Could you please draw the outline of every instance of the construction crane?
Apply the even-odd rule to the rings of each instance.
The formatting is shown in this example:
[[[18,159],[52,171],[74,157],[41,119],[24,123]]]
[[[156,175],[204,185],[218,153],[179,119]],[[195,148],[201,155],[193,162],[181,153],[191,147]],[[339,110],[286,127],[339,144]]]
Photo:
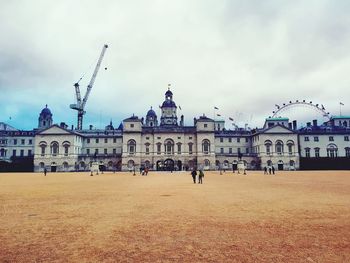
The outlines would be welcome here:
[[[94,71],[91,79],[87,87],[86,93],[82,101],[80,92],[79,83],[82,78],[80,78],[78,82],[74,84],[76,94],[76,98],[77,102],[76,104],[72,104],[71,103],[70,108],[78,111],[77,130],[82,130],[83,122],[83,115],[86,113],[84,109],[90,93],[95,81],[98,72],[102,61],[106,50],[108,46],[109,45],[105,44],[102,49],[101,53]]]

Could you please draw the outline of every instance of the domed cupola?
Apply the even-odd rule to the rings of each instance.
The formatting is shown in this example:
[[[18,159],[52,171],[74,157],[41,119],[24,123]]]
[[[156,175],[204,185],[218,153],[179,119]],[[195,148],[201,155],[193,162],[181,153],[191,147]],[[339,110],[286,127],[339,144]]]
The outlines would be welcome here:
[[[160,125],[163,126],[177,126],[177,117],[176,113],[177,107],[174,101],[173,100],[173,94],[170,90],[170,83],[168,86],[168,89],[165,94],[165,100],[162,105],[161,108],[162,112],[161,121]]]
[[[43,129],[47,128],[51,126],[53,121],[52,116],[52,114],[50,110],[47,106],[47,103],[44,109],[43,108],[39,116],[38,123],[38,127],[39,129]]]
[[[154,126],[158,126],[158,122],[156,113],[155,112],[152,108],[152,106],[149,111],[147,113],[146,117],[146,121],[145,126],[153,127]]]

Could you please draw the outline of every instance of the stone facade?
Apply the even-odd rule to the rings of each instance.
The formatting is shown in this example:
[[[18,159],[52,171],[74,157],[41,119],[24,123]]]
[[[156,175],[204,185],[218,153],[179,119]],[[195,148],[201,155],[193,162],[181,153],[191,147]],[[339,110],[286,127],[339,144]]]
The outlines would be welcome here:
[[[148,167],[155,170],[187,170],[195,167],[206,170],[223,169],[237,169],[238,162],[242,160],[247,169],[260,169],[273,165],[276,169],[285,170],[293,170],[314,167],[316,162],[338,165],[337,160],[347,164],[350,159],[350,116],[335,116],[329,121],[320,125],[315,121],[300,129],[296,129],[296,123],[290,123],[288,118],[267,118],[262,128],[253,130],[237,127],[233,130],[226,130],[224,120],[215,121],[203,115],[194,119],[193,125],[184,125],[184,116],[177,117],[177,106],[174,100],[172,91],[168,90],[161,106],[159,119],[152,107],[147,113],[145,117],[140,118],[134,115],[124,120],[118,128],[113,127],[112,122],[103,129],[74,130],[69,128],[63,122],[59,125],[53,124],[52,114],[47,106],[40,112],[38,128],[30,131],[20,131],[4,123],[0,123],[0,165],[24,159],[32,160],[34,171],[41,171],[45,168],[49,171],[86,171],[90,170],[91,163],[98,163],[103,170],[137,170],[142,167]]]

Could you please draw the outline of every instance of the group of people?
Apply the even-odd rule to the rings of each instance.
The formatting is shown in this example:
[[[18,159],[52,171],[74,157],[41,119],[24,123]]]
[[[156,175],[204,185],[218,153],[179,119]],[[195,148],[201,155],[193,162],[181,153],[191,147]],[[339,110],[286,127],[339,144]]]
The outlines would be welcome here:
[[[264,170],[264,175],[268,174],[272,175],[271,174],[275,175],[275,170],[274,166],[272,166],[266,167],[265,165]]]
[[[203,170],[200,169],[198,172],[198,184],[203,184],[203,180],[204,174]],[[191,173],[193,180],[194,185],[196,182],[197,174],[197,170],[194,168]]]

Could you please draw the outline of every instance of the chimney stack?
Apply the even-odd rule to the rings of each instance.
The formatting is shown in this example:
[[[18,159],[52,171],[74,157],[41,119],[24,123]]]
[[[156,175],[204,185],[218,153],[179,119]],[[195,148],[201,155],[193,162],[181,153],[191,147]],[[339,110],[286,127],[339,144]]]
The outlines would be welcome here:
[[[297,121],[295,120],[293,120],[292,124],[293,130],[296,130],[297,128]]]
[[[288,124],[288,128],[290,129],[294,129],[292,127],[292,123],[290,121]]]
[[[89,129],[92,130],[93,126],[94,125],[89,125]]]
[[[316,127],[317,125],[317,119],[313,120],[313,126]]]
[[[311,127],[311,122],[307,122],[307,127]]]

